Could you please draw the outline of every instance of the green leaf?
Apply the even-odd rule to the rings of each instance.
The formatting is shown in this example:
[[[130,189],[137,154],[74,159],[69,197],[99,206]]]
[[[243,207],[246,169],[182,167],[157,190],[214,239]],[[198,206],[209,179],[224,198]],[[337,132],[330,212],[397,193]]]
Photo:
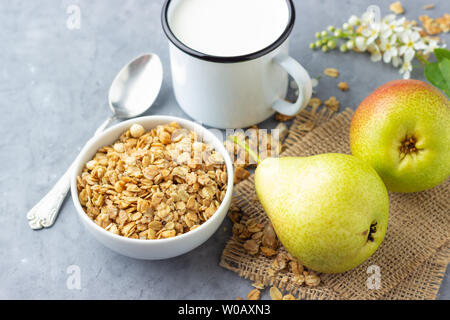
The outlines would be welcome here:
[[[441,88],[445,86],[446,84],[445,78],[442,75],[437,62],[433,63],[429,63],[425,68],[425,75],[428,81],[429,81],[434,85],[437,87]]]
[[[450,82],[447,82],[446,76],[447,77],[448,77],[448,73],[444,78],[444,76],[440,67],[440,63],[438,62],[434,62],[436,63],[430,63],[425,66],[425,75],[428,81],[445,92],[446,95],[450,97]],[[448,63],[442,63],[442,66],[445,71],[448,67]],[[450,62],[450,60],[446,59],[442,61],[446,61]]]
[[[436,48],[434,51],[435,56],[439,63],[445,59],[449,59],[450,61],[450,50],[443,48]]]
[[[448,87],[450,87],[450,61],[449,59],[445,59],[440,62],[439,63],[439,67],[440,71],[446,82]]]

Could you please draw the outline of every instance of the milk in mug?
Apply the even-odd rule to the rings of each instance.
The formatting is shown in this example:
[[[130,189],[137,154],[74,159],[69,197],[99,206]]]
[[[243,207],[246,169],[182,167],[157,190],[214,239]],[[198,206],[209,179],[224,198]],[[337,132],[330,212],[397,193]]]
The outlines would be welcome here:
[[[168,18],[170,28],[179,41],[192,49],[208,55],[227,57],[244,55],[256,52],[269,46],[278,39],[286,28],[289,18],[289,10],[285,0],[178,0],[171,3]]]

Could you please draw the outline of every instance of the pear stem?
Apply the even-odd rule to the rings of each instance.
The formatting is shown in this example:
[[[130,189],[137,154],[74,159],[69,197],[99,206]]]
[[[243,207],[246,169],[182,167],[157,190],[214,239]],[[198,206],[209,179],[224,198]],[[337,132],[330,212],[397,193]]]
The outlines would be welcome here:
[[[257,162],[257,165],[259,165],[261,161],[261,159],[256,152],[255,152],[251,149],[247,143],[243,142],[236,137],[231,135],[227,138],[237,144],[247,152],[248,152],[251,157]]]

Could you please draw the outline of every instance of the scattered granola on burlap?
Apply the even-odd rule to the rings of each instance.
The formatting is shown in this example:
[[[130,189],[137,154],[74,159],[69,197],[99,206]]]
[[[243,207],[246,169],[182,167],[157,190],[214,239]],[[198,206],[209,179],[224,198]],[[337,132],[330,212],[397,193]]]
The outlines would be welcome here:
[[[339,101],[337,100],[335,96],[331,96],[329,99],[324,102],[325,106],[332,111],[337,112],[339,109]]]
[[[243,216],[240,208],[233,203],[231,207],[228,215],[233,223],[232,233],[234,237],[240,241],[244,250],[249,254],[257,258],[263,256],[271,260],[271,266],[270,271],[273,276],[279,275],[292,275],[296,285],[300,286],[304,285],[312,287],[320,285],[320,277],[315,273],[305,268],[298,260],[281,248],[279,241],[273,228],[270,222],[263,223],[251,218],[244,221],[241,220]],[[266,287],[262,282],[257,280],[251,284],[257,289],[262,290]],[[283,297],[280,292],[279,301]],[[252,289],[251,294],[257,294]],[[270,289],[273,291],[276,289]]]

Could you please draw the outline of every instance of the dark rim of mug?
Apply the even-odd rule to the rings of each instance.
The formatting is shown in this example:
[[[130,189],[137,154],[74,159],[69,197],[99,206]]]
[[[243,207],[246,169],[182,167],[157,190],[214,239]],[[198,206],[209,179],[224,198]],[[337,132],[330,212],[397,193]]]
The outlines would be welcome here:
[[[287,6],[288,6],[289,16],[288,22],[285,29],[278,39],[265,48],[255,52],[238,56],[216,56],[203,53],[195,50],[182,43],[173,33],[169,26],[167,14],[171,0],[166,0],[163,6],[161,18],[163,30],[170,41],[177,47],[184,52],[194,57],[211,62],[224,63],[232,63],[253,60],[265,55],[279,47],[287,39],[293,28],[295,20],[295,9],[292,0],[286,0]]]

